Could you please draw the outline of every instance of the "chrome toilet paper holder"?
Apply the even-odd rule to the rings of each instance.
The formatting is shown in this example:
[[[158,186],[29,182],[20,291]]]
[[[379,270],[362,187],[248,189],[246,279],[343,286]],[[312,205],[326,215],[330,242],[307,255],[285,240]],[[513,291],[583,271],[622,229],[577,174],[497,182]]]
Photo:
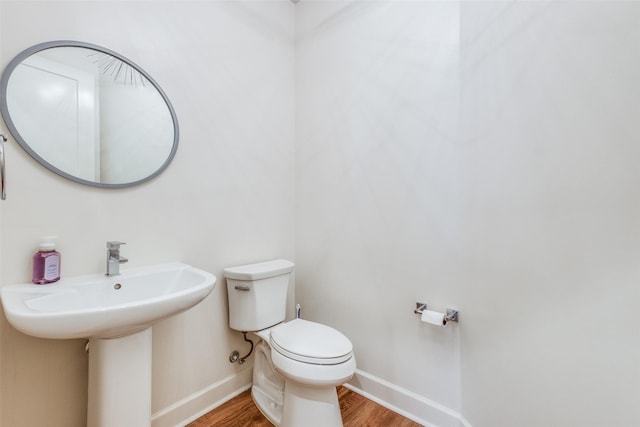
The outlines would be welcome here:
[[[446,311],[445,318],[444,318],[446,322],[458,322],[458,317],[459,313],[457,310],[451,309],[447,309]],[[420,302],[416,302],[416,307],[414,311],[415,314],[422,315],[425,309],[426,311],[427,309],[427,304],[425,303]]]

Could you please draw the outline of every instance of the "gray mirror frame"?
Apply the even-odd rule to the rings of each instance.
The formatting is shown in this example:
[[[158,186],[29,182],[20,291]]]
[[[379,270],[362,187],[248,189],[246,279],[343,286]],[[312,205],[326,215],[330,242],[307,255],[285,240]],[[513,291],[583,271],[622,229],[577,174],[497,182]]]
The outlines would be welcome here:
[[[0,112],[10,132],[21,147],[33,158],[44,167],[57,174],[74,182],[100,188],[125,188],[141,184],[154,178],[164,171],[172,161],[178,148],[179,136],[179,128],[176,114],[168,97],[156,81],[145,71],[132,61],[118,53],[98,45],[84,42],[65,40],[59,40],[37,44],[23,51],[10,61],[4,71],[0,80]],[[153,173],[139,180],[125,183],[113,184],[103,183],[82,179],[59,169],[52,165],[35,152],[23,138],[12,120],[8,109],[7,98],[7,88],[10,76],[19,64],[28,57],[38,52],[57,47],[79,47],[98,51],[112,56],[124,62],[134,68],[148,80],[160,94],[167,106],[172,118],[174,131],[172,148],[165,162]]]

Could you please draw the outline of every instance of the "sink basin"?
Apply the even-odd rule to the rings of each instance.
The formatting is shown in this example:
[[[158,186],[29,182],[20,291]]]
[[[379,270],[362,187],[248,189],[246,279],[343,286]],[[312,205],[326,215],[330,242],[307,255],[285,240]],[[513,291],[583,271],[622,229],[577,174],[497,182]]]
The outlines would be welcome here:
[[[62,279],[52,284],[38,285],[28,283],[3,286],[0,290],[0,294],[6,317],[13,326],[24,333],[35,337],[59,339],[86,338],[116,338],[136,333],[150,327],[155,322],[187,310],[204,299],[215,288],[216,276],[183,263],[167,263],[158,265],[122,270],[120,275],[109,277],[99,274]]]

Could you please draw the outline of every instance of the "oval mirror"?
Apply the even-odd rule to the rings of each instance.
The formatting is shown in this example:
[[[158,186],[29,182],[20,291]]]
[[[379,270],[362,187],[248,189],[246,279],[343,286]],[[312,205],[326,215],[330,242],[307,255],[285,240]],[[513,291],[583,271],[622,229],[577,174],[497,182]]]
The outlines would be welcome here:
[[[87,43],[72,41],[56,41],[39,44],[23,51],[11,61],[3,73],[0,83],[0,111],[7,126],[16,140],[34,159],[55,173],[79,183],[106,188],[127,187],[147,181],[161,173],[174,157],[178,144],[178,122],[170,101],[157,83],[141,68],[123,56],[108,49]]]

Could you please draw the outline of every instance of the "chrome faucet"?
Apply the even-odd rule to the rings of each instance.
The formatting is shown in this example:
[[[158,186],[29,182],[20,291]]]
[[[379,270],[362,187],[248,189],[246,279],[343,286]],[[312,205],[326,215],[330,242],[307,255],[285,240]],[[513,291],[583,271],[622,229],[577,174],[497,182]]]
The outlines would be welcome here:
[[[107,244],[107,259],[106,276],[114,276],[119,275],[119,264],[128,262],[127,258],[120,256],[120,246],[126,243],[125,242],[113,241],[109,241]]]

